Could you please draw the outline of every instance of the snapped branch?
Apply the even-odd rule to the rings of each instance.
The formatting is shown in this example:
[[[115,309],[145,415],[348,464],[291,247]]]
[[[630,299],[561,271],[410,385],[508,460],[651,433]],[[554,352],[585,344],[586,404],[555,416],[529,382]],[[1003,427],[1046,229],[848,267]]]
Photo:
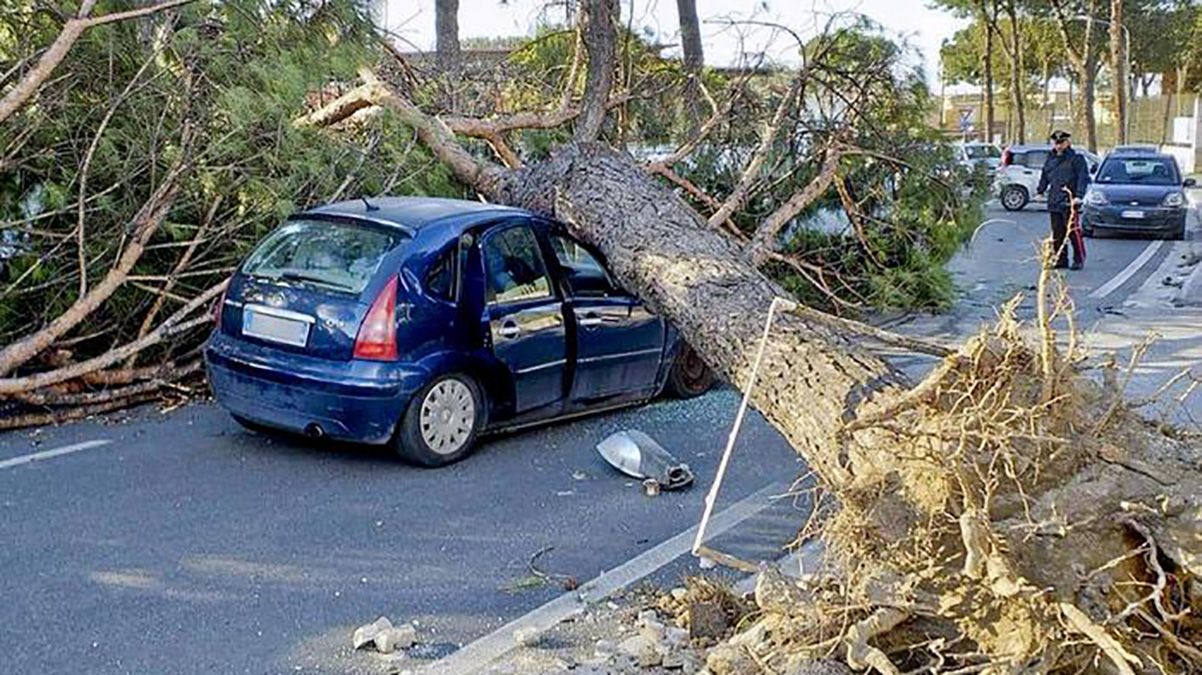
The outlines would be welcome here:
[[[73,46],[87,29],[97,26],[137,18],[185,5],[194,0],[168,0],[161,3],[122,12],[116,12],[97,17],[89,16],[95,1],[90,1],[83,4],[77,16],[67,20],[59,34],[35,65],[25,75],[21,80],[0,99],[0,123],[2,123],[25,104],[42,86],[65,58]]]

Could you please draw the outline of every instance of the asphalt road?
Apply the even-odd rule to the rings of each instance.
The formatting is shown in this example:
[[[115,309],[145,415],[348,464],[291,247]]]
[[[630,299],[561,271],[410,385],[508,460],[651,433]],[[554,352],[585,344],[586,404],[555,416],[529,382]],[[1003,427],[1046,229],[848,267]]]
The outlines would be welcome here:
[[[527,562],[540,548],[555,547],[537,560],[538,568],[586,581],[695,524],[738,402],[733,390],[721,390],[691,402],[671,401],[490,440],[470,459],[451,467],[427,471],[397,463],[387,450],[273,440],[245,432],[213,405],[197,405],[165,415],[145,409],[120,422],[75,424],[37,434],[11,433],[0,437],[0,461],[101,439],[112,443],[0,470],[0,673],[205,673],[392,672],[391,664],[349,652],[352,628],[384,614],[396,621],[418,621],[425,644],[450,651],[561,594],[559,586],[536,584]],[[640,428],[694,468],[699,482],[687,491],[646,498],[639,484],[613,471],[594,451],[596,441],[620,428]],[[801,466],[782,439],[757,417],[748,420],[718,508],[776,482],[797,477]],[[798,523],[798,515],[750,536],[752,546],[772,542],[770,557]]]
[[[1137,363],[1126,393],[1130,399],[1152,395],[1170,378],[1202,361],[1202,219],[1199,212],[1202,190],[1193,190],[1185,241],[1166,241],[1143,238],[1086,238],[1088,254],[1085,270],[1057,273],[1066,282],[1075,311],[1073,316],[1094,364],[1114,354],[1121,365],[1128,365],[1134,345],[1152,339],[1143,357]],[[963,248],[948,265],[961,295],[952,311],[936,316],[909,315],[890,323],[894,330],[952,341],[960,340],[995,320],[997,307],[1019,294],[1024,297],[1017,310],[1019,318],[1032,322],[1036,314],[1035,292],[1039,269],[1037,254],[1039,240],[1048,235],[1048,217],[1037,204],[1013,214],[992,203],[971,244]],[[1164,403],[1148,408],[1149,414],[1192,426],[1202,419],[1202,398],[1191,395],[1180,405],[1172,399],[1189,388],[1191,379],[1183,379],[1164,396]],[[919,372],[926,366],[923,359],[902,360]],[[1062,343],[1067,335],[1067,323],[1062,317],[1057,323]]]
[[[36,432],[0,434],[0,674],[394,672],[418,662],[384,660],[348,649],[351,629],[381,615],[419,623],[426,657],[457,648],[560,595],[560,586],[540,583],[528,566],[531,556],[548,546],[537,567],[584,581],[616,567],[696,524],[738,401],[734,392],[724,389],[692,402],[672,401],[488,440],[476,455],[453,467],[426,471],[397,463],[387,450],[275,440],[245,432],[213,405],[195,405],[163,415],[152,409]],[[1187,242],[1093,239],[1086,271],[1066,273],[1081,321],[1094,348],[1127,350],[1151,328],[1162,334],[1132,381],[1131,395],[1152,391],[1168,376],[1202,357],[1202,288],[1195,216]],[[896,330],[953,340],[970,333],[992,317],[997,304],[1036,283],[1035,242],[1045,234],[1046,215],[1033,210],[1015,215],[991,209],[990,222],[950,265],[963,295],[952,312],[936,317],[907,316],[891,322]],[[596,441],[620,428],[641,428],[694,468],[699,480],[690,490],[647,498],[636,483],[612,471],[594,451]],[[780,437],[754,415],[744,432],[718,509],[801,474],[803,468]],[[778,500],[771,509],[733,529],[720,548],[753,559],[773,556],[805,512],[805,501]],[[668,582],[694,565],[686,554],[650,577]],[[77,451],[25,463],[21,457],[64,448]],[[919,375],[930,360],[902,358],[897,361]],[[1165,413],[1187,419],[1196,412],[1193,402]],[[1029,298],[1020,313],[1033,314]]]

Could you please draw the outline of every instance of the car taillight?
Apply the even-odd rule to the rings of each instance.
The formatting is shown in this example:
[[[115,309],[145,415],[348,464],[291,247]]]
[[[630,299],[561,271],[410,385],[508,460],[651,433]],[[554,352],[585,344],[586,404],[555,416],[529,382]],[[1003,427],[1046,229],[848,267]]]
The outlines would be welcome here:
[[[355,358],[371,360],[395,360],[398,354],[396,336],[396,310],[397,278],[393,277],[380,292],[372,304],[360,328],[355,342],[353,354]]]
[[[1003,152],[1001,160],[1001,166],[1006,167],[1011,164],[1013,155],[1011,151],[1008,149]]]

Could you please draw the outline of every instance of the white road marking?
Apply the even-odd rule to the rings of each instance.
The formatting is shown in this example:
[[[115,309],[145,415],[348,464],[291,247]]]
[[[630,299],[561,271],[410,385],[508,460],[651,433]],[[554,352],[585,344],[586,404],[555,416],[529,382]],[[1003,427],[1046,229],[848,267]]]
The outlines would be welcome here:
[[[690,551],[697,527],[693,526],[611,570],[585,583],[578,589],[560,596],[467,645],[458,651],[422,669],[423,675],[468,675],[476,673],[517,647],[514,637],[515,630],[532,628],[544,632],[570,616],[580,613],[588,606],[638,581]],[[771,504],[769,497],[784,492],[788,487],[783,484],[771,484],[713,516],[707,529],[708,536],[712,538],[760,512]]]
[[[5,469],[47,459],[75,453],[82,451],[107,445],[113,441],[107,440],[93,440],[74,444],[59,448],[20,456],[0,461],[0,469]]]
[[[1089,297],[1098,299],[1103,298],[1116,290],[1148,262],[1163,245],[1165,240],[1156,240],[1149,243],[1147,247],[1138,256],[1113,278],[1090,293]]]

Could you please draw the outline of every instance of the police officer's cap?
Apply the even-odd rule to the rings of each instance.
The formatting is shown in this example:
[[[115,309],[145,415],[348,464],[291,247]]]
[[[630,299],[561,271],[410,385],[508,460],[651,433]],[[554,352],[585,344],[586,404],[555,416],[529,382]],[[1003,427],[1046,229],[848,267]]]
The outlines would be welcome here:
[[[1050,137],[1051,141],[1057,143],[1071,138],[1071,134],[1069,132],[1061,130],[1057,130],[1052,133]]]

